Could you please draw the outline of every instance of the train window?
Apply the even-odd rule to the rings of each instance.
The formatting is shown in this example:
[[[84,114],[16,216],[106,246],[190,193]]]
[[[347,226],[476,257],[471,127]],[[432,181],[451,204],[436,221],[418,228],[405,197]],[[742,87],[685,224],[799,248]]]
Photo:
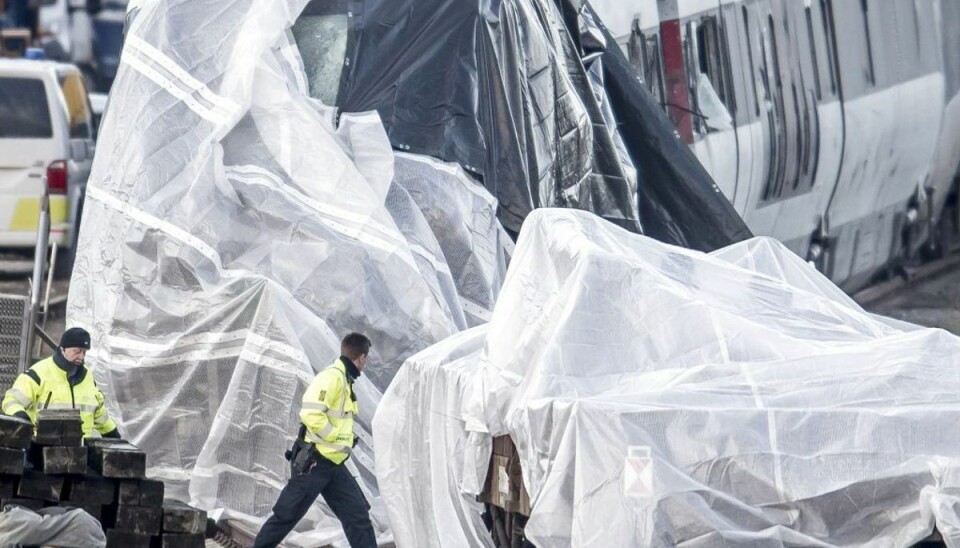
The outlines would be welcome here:
[[[864,34],[866,40],[865,45],[865,77],[868,84],[875,85],[875,71],[869,20],[868,0],[860,0],[861,6],[861,12],[863,16]]]
[[[701,135],[706,133],[706,128],[703,117],[700,112],[701,109],[696,92],[698,77],[700,70],[695,52],[697,48],[695,43],[696,39],[696,22],[689,22],[683,27],[682,38],[682,44],[684,56],[684,65],[686,69],[687,92],[692,110],[698,115],[693,117],[693,128],[695,133]]]
[[[774,21],[771,15],[768,19],[768,26],[761,41],[761,53],[763,60],[763,64],[761,68],[763,85],[765,90],[767,119],[770,130],[769,145],[769,159],[766,183],[763,195],[764,200],[773,199],[779,197],[782,191],[782,181],[787,153],[784,149],[785,139],[782,124],[784,118],[783,107],[783,94]]]
[[[730,48],[732,44],[728,38],[725,25],[719,25],[718,47],[717,52],[720,59],[720,64],[719,69],[722,76],[725,92],[725,104],[733,115],[737,115],[737,104],[736,97],[737,93],[735,89],[734,82],[729,54]]]
[[[742,11],[744,30],[746,36],[749,67],[749,72],[751,75],[750,81],[754,83],[754,90],[755,88],[755,78],[753,78],[753,72],[756,66],[754,61],[753,48],[752,46],[753,42],[750,30],[748,11],[747,7],[743,5]],[[755,89],[754,96],[754,100],[755,112],[758,117],[760,114],[759,101],[758,94]]]
[[[811,7],[807,6],[805,10],[806,21],[809,40],[812,54],[813,72],[815,84],[815,89],[816,97],[819,102],[822,98],[821,80],[819,70],[819,63],[814,32],[813,20]]]
[[[628,59],[634,70],[634,72],[645,84],[646,80],[644,78],[646,61],[644,52],[645,42],[644,36],[638,25],[638,21],[635,20],[631,31],[631,35],[627,45]]]
[[[782,93],[782,76],[780,64],[778,43],[775,28],[774,20],[771,14],[768,18],[769,31],[771,39],[773,68],[774,81],[778,89],[778,93]]]
[[[829,94],[833,97],[837,92],[836,67],[836,56],[835,43],[833,29],[834,28],[833,21],[832,8],[830,0],[820,0],[820,7],[824,33],[824,38],[826,46],[827,67],[829,79]]]
[[[711,82],[715,84],[716,92],[724,104],[729,104],[724,83],[725,79],[722,68],[722,59],[718,45],[718,26],[715,18],[710,17],[703,20],[697,28],[697,40],[699,63],[702,72]]]
[[[882,14],[881,21],[892,28],[888,31],[884,30],[884,36],[895,35],[898,46],[894,49],[897,60],[897,66],[903,73],[900,77],[905,80],[915,78],[927,72],[924,67],[925,40],[921,33],[918,11],[919,7],[912,2],[900,0],[890,4],[881,4],[879,9],[887,9],[889,13]]]
[[[646,38],[647,45],[645,50],[647,58],[645,79],[649,88],[658,102],[664,103],[664,95],[661,61],[661,48],[658,34],[654,34]]]
[[[960,33],[954,32],[943,32],[943,64],[946,81],[947,99],[952,99],[954,95],[960,92]],[[940,21],[955,21],[960,19],[960,2],[945,2],[942,7],[943,12],[936,24],[941,25]]]
[[[658,34],[654,32],[647,36],[639,29],[639,20],[635,20],[628,45],[629,60],[641,82],[646,86],[658,103],[663,104],[664,98],[661,65],[660,43]]]
[[[725,49],[721,45],[720,28],[716,16],[705,16],[698,21],[688,23],[688,34],[694,38],[689,50],[691,74],[694,79],[691,84],[696,106],[702,116],[698,125],[701,132],[732,130],[733,122],[731,114],[731,106],[734,102],[733,93],[728,84],[730,80],[726,60]]]

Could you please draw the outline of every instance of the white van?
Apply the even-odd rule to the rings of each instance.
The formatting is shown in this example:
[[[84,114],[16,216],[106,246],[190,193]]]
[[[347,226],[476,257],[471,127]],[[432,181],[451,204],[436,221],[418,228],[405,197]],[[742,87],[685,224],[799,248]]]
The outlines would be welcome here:
[[[55,242],[66,251],[57,258],[67,273],[71,266],[82,201],[94,154],[94,127],[87,89],[83,76],[75,66],[56,62],[18,59],[0,59],[0,254],[22,256],[25,261],[32,257],[35,245],[43,176],[47,177],[50,192],[51,244]]]

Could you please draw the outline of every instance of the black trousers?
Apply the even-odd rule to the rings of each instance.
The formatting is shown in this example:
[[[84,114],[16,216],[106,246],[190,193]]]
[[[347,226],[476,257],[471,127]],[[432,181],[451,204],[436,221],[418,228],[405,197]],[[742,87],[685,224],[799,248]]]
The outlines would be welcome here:
[[[351,548],[376,548],[377,543],[369,515],[369,506],[354,478],[344,465],[337,465],[326,459],[321,457],[318,463],[308,474],[292,477],[282,491],[273,508],[273,513],[261,529],[255,540],[253,548],[273,548],[279,544],[304,516],[314,501],[320,494],[342,524]]]

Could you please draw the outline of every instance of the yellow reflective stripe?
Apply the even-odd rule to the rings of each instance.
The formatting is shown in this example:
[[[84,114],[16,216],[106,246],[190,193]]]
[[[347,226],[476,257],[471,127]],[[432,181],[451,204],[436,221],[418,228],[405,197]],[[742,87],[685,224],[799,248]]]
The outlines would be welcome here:
[[[308,431],[307,430],[306,435],[307,440],[318,445],[331,449],[335,451],[344,453],[348,455],[352,452],[352,448],[347,446],[328,442]]]
[[[320,411],[325,413],[329,410],[329,406],[324,403],[317,403],[307,402],[302,404],[302,408]]]
[[[23,407],[18,401],[11,401],[4,405],[2,410],[4,414],[8,415],[12,415],[20,410],[15,408],[12,412],[10,408]]]
[[[32,406],[32,402],[29,396],[28,396],[18,389],[16,388],[12,388],[7,391],[7,395],[11,396],[19,402],[23,407],[28,408]]]
[[[322,427],[318,433],[318,434],[321,438],[327,436],[334,431],[332,424],[328,422],[323,428]]]
[[[95,425],[100,426],[101,426],[107,423],[109,419],[109,416],[105,413],[104,413],[99,417],[95,417],[94,420]]]
[[[78,410],[82,412],[88,412],[92,413],[97,410],[98,406],[90,404],[80,404],[58,403],[52,403],[45,409],[60,410],[64,409],[68,410],[73,409]]]
[[[339,360],[326,368],[327,369],[335,369],[343,377],[344,387],[341,394],[341,398],[339,408],[338,407],[340,415],[330,415],[339,418],[344,418],[348,415],[343,415],[347,398],[347,392],[350,388],[349,382],[345,371],[336,366]],[[352,416],[351,412],[348,416]]]
[[[343,377],[344,387],[341,394],[340,404],[337,409],[330,409],[328,405],[324,403],[319,403],[307,402],[302,405],[303,409],[317,410],[325,413],[330,417],[341,419],[353,418],[354,414],[344,410],[346,405],[347,397],[347,393],[350,388],[346,373],[339,368],[336,363],[329,365],[326,369],[334,369]]]
[[[302,404],[302,409],[314,410],[319,411],[331,417],[341,419],[352,418],[354,413],[341,410],[330,409],[328,405],[324,403],[317,403],[307,402]]]

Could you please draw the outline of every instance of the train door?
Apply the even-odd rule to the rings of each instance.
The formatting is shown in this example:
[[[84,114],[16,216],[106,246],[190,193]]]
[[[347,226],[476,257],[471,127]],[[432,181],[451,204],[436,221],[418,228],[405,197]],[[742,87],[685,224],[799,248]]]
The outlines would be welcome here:
[[[724,3],[721,8],[722,25],[721,34],[727,50],[735,105],[734,116],[737,138],[737,155],[738,159],[737,184],[733,205],[743,218],[748,206],[751,189],[758,187],[763,179],[764,157],[764,131],[760,123],[760,104],[754,79],[753,48],[750,43],[746,6],[738,3]]]
[[[798,4],[794,6],[795,27],[804,29],[811,67],[812,87],[809,92],[815,97],[817,138],[813,146],[816,154],[812,198],[814,203],[812,214],[816,220],[816,227],[809,235],[814,246],[806,257],[822,265],[823,253],[828,245],[824,237],[826,228],[825,222],[829,200],[836,187],[844,151],[844,121],[837,64],[835,30],[829,0],[813,0],[802,6]]]
[[[768,188],[775,183],[780,165],[778,159],[782,141],[782,122],[779,117],[779,110],[775,109],[771,77],[771,59],[768,53],[770,47],[765,36],[764,26],[769,10],[763,1],[746,1],[740,8],[740,17],[747,55],[746,79],[754,97],[751,139],[751,177],[742,216],[755,234],[773,235],[773,230],[781,208],[776,204],[772,208],[765,198]]]
[[[752,141],[754,160],[751,164],[755,170],[743,209],[745,220],[754,232],[778,238],[799,254],[806,254],[811,234],[817,227],[819,206],[814,190],[820,169],[821,131],[821,118],[818,111],[816,56],[809,35],[804,4],[783,0],[746,1],[739,7],[748,68],[756,99],[755,111],[758,130],[753,132]]]
[[[763,195],[764,202],[778,200],[790,193],[793,183],[798,177],[798,168],[800,161],[798,148],[794,146],[797,141],[799,119],[796,106],[795,96],[791,93],[793,85],[788,46],[782,16],[779,10],[779,4],[775,0],[765,5],[758,5],[760,9],[761,49],[764,85],[769,91],[768,124],[771,130],[771,152],[772,160]]]
[[[918,213],[910,210],[930,169],[944,107],[943,75],[929,51],[928,37],[936,35],[936,24],[932,12],[932,3],[909,0],[829,1],[836,22],[845,125],[844,158],[836,189],[828,207],[828,217],[833,246],[828,274],[845,289],[854,289],[868,283],[873,275],[902,251],[904,226]]]
[[[668,112],[682,138],[690,145],[695,154],[730,201],[735,199],[738,175],[737,136],[734,123],[736,108],[732,78],[730,74],[730,61],[723,33],[719,0],[702,1],[680,0],[669,1],[660,4],[662,20],[661,27],[666,104]]]

